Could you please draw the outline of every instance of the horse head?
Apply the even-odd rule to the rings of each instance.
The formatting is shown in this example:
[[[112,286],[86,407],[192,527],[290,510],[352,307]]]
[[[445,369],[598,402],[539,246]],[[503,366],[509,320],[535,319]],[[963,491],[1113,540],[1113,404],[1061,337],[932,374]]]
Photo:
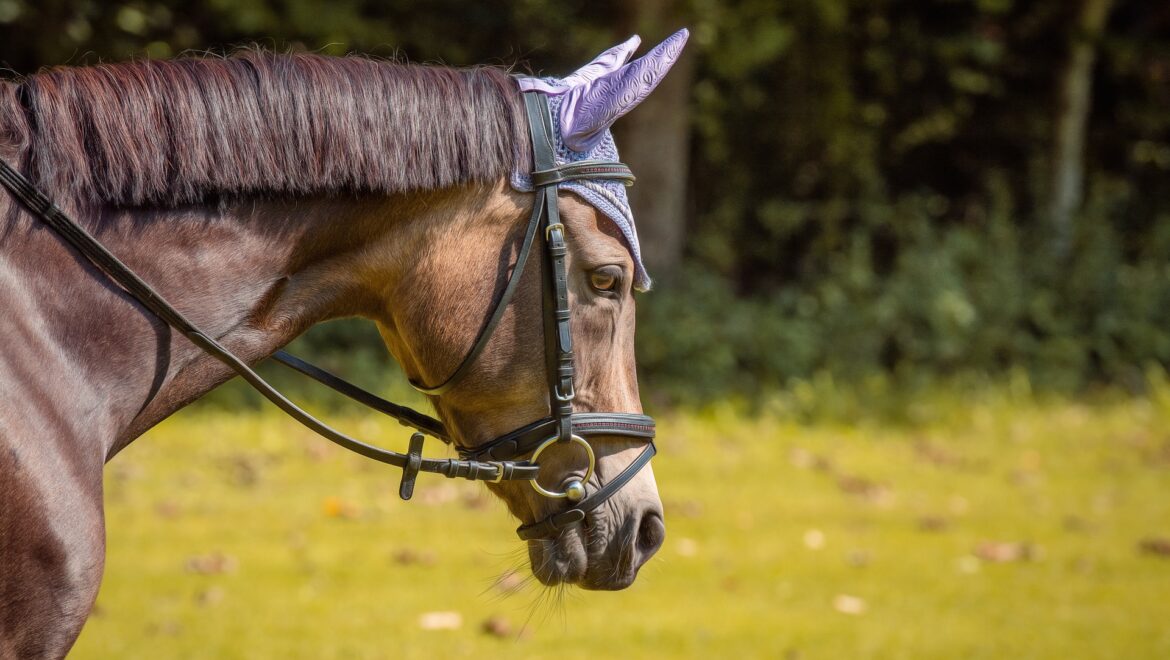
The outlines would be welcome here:
[[[582,493],[596,492],[618,477],[629,479],[577,523],[528,542],[533,571],[544,584],[572,583],[592,589],[619,589],[632,584],[638,570],[663,543],[665,532],[661,502],[650,466],[621,477],[645,450],[646,439],[625,433],[622,420],[640,418],[641,408],[634,356],[635,290],[649,287],[623,182],[585,176],[560,183],[554,203],[568,251],[564,261],[571,342],[573,416],[618,415],[608,420],[614,433],[593,434],[585,442],[552,442],[540,455],[539,490],[524,482],[504,482],[488,486],[529,529],[572,506],[574,498],[548,498],[584,486]],[[540,163],[520,165],[507,182],[481,197],[475,220],[464,224],[474,236],[437,235],[420,258],[426,265],[399,283],[397,292],[418,302],[379,327],[388,345],[416,384],[422,384],[463,453],[483,458],[514,458],[486,450],[537,420],[555,416],[558,396],[547,344],[558,329],[549,317],[550,261],[525,256],[525,224],[530,234],[543,190],[533,173]],[[542,96],[535,112],[546,112],[553,167],[617,161],[617,152],[609,127],[651,92],[679,55],[688,34],[684,29],[636,61],[626,62],[638,43],[637,36],[607,51],[565,79],[520,78],[520,92]],[[513,299],[500,302],[498,324],[484,328],[493,300],[500,301],[512,276],[519,276]],[[510,228],[512,238],[503,250],[484,250],[495,223]],[[551,222],[535,228],[537,245],[551,240]],[[478,354],[477,331],[485,343]],[[532,459],[530,444],[520,453]],[[534,129],[534,142],[546,137]]]

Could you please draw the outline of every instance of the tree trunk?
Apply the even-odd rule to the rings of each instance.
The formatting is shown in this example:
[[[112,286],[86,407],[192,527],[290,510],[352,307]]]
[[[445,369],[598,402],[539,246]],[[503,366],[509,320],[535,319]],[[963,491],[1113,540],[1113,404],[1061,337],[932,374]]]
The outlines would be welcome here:
[[[1115,0],[1082,0],[1077,11],[1070,40],[1067,61],[1059,75],[1051,167],[1051,181],[1048,214],[1054,233],[1054,250],[1062,260],[1069,252],[1074,232],[1075,215],[1080,209],[1084,194],[1084,154],[1086,133],[1091,104],[1092,79],[1098,41]]]
[[[660,281],[669,279],[680,269],[685,241],[686,213],[688,186],[690,121],[689,102],[694,70],[694,44],[691,44],[660,85],[639,107],[614,125],[622,157],[637,176],[637,183],[629,192],[645,264],[651,276]],[[642,34],[644,48],[651,47],[682,25],[679,4],[676,0],[640,0],[630,3],[624,24],[628,31]]]

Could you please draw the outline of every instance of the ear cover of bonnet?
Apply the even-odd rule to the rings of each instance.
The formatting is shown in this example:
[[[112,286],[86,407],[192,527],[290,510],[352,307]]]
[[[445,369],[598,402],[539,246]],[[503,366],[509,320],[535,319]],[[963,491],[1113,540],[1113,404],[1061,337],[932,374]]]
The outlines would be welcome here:
[[[519,78],[520,91],[537,91],[548,95],[557,164],[564,164],[585,160],[619,161],[619,156],[610,128],[616,120],[634,108],[652,92],[680,56],[689,34],[685,28],[672,35],[645,55],[632,62],[626,62],[641,42],[637,35],[607,50],[573,74],[564,78]],[[642,261],[635,225],[624,185],[616,181],[574,180],[559,185],[593,206],[617,225],[628,243],[635,265],[635,288],[646,291],[651,283]],[[511,177],[512,187],[528,193],[534,189],[529,173],[518,168]]]

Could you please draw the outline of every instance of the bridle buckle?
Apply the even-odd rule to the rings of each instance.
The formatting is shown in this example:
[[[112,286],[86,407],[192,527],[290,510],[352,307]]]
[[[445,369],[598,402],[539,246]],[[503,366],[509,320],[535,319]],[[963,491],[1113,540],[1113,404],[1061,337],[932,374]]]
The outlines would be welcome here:
[[[501,483],[504,479],[505,470],[503,462],[499,461],[484,461],[489,465],[494,466],[497,470],[497,474],[496,478],[489,480],[485,480],[489,483]]]
[[[554,395],[557,400],[561,402],[569,402],[575,399],[575,385],[571,380],[569,383],[569,393],[562,393],[561,388],[559,383],[554,386]]]

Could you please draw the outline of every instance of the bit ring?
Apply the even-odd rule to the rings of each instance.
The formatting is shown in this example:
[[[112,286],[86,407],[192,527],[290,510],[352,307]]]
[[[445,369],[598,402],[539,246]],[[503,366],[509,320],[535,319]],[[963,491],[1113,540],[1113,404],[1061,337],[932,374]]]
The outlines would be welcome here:
[[[580,481],[585,484],[593,474],[596,461],[594,452],[588,441],[574,433],[570,438],[571,442],[581,446],[587,455],[588,465],[584,476]],[[540,485],[536,478],[529,482],[536,491],[547,498],[560,499],[569,497],[568,491],[558,492],[549,490]],[[529,460],[535,464],[540,455],[546,448],[559,441],[559,436],[553,436],[537,447]]]

